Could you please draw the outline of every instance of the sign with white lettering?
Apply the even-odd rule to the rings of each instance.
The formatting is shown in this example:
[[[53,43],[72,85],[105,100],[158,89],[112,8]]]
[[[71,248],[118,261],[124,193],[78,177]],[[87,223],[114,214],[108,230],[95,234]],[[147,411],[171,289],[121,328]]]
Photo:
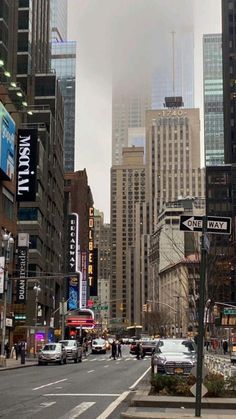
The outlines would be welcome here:
[[[83,251],[81,253],[81,267],[82,275],[80,275],[80,308],[86,308],[87,306],[87,263],[87,252]]]
[[[26,302],[26,294],[27,290],[26,283],[26,278],[28,275],[28,260],[29,238],[29,233],[18,233],[18,266],[18,273],[20,278],[17,280],[16,293],[16,302],[19,304],[25,304]]]
[[[206,231],[207,233],[218,234],[231,234],[231,218],[229,217],[221,217],[207,216],[207,226]],[[201,216],[181,215],[180,218],[180,230],[190,232],[197,232],[197,231],[201,232],[203,227],[203,217]]]
[[[37,129],[19,129],[18,132],[17,155],[16,170],[17,174],[16,179],[17,183],[16,188],[16,199],[18,202],[31,201],[35,201],[36,193],[37,166],[37,145],[38,133]]]
[[[23,247],[18,246],[18,267],[19,277],[21,277],[17,280],[16,293],[16,300],[17,304],[25,304],[26,302],[26,280],[28,269],[28,247],[25,246]]]
[[[0,257],[0,294],[3,294],[4,290],[4,275],[5,261],[5,257]]]
[[[78,271],[78,249],[79,227],[79,217],[77,213],[70,213],[68,217],[68,268],[68,272],[73,273],[79,272]]]

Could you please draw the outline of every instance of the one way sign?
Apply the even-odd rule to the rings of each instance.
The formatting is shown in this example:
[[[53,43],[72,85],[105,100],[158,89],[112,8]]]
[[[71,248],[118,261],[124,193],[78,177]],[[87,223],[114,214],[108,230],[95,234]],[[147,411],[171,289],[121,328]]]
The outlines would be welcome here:
[[[231,218],[229,217],[219,217],[207,216],[207,226],[206,233],[221,234],[231,234]],[[189,232],[193,232],[193,231],[197,232],[201,232],[203,227],[203,217],[199,216],[183,215],[181,216],[180,217],[180,230]]]

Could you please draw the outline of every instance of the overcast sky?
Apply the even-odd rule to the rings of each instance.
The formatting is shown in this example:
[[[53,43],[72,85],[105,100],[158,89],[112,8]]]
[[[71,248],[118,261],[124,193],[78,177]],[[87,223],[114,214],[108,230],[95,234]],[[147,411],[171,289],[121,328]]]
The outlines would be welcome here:
[[[111,98],[112,66],[116,68],[122,82],[132,74],[135,68],[143,69],[142,63],[153,64],[153,47],[158,48],[157,37],[157,26],[161,24],[163,28],[163,36],[165,36],[165,25],[171,15],[167,33],[171,25],[175,31],[175,20],[182,20],[184,25],[188,19],[188,14],[194,13],[195,31],[194,37],[195,55],[195,105],[202,108],[202,33],[221,33],[221,12],[220,8],[221,0],[68,0],[68,39],[77,41],[77,81],[76,104],[76,147],[75,170],[86,168],[94,199],[94,207],[104,212],[106,222],[109,222],[110,210],[110,178],[111,156]]]

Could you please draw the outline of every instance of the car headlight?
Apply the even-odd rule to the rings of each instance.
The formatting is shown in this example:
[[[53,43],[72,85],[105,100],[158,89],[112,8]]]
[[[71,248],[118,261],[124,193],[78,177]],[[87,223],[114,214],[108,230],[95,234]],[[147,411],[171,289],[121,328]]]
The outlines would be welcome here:
[[[166,360],[166,358],[164,357],[158,357],[157,359],[156,357],[157,364],[164,364]]]

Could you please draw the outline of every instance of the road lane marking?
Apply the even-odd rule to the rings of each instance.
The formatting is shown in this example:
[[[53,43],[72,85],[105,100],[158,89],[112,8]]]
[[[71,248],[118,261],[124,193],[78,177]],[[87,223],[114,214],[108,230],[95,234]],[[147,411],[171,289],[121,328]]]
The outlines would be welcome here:
[[[59,380],[55,382],[53,382],[37,387],[31,390],[33,390],[33,391],[46,387],[56,384],[60,383],[61,382],[67,381],[68,380],[66,377],[65,379]]]
[[[96,403],[94,402],[85,402],[81,403],[69,411],[64,415],[58,418],[61,419],[74,419],[81,415],[82,414],[88,409]]]
[[[104,368],[110,367],[109,366],[109,365],[105,365]]]
[[[131,390],[133,390],[142,379],[148,372],[151,368],[151,366],[149,366],[147,370],[141,375],[142,376],[138,378],[133,385],[128,388]]]
[[[40,403],[40,405],[41,407],[46,408],[51,406],[55,404],[57,402],[54,401],[52,402],[44,402]]]
[[[96,370],[89,370],[91,371],[87,371],[87,373],[91,373],[95,371]]]
[[[87,393],[49,393],[47,394],[43,394],[43,396],[48,397],[66,396],[73,397],[73,396],[80,397],[78,396],[85,397],[118,397],[122,395],[120,394],[105,394]]]
[[[110,415],[117,407],[130,393],[130,391],[125,391],[127,392],[124,392],[115,400],[107,407],[103,413],[96,418],[97,419],[105,419],[109,417]]]

